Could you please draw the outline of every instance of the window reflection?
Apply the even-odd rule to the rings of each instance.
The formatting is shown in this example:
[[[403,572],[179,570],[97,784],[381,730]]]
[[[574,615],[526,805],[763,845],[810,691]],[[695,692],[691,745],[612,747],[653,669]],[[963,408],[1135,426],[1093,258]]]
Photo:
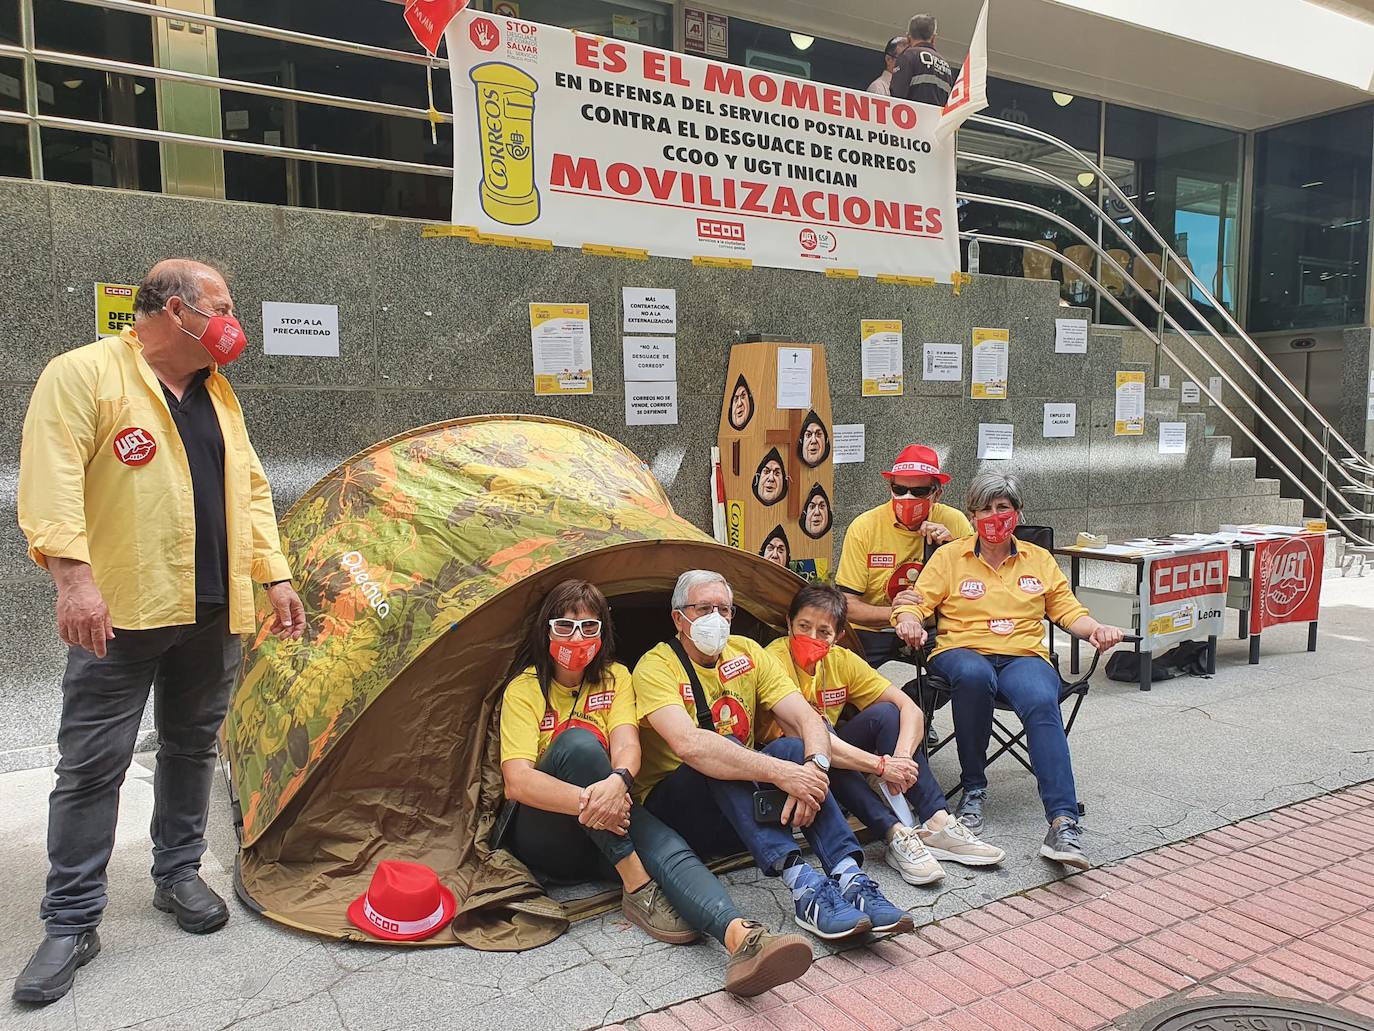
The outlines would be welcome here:
[[[1371,147],[1374,140],[1374,108],[1366,107],[1259,133],[1255,143],[1255,198],[1250,296],[1250,328],[1254,331],[1278,330],[1356,324],[1366,321],[1367,260],[1369,235]]]

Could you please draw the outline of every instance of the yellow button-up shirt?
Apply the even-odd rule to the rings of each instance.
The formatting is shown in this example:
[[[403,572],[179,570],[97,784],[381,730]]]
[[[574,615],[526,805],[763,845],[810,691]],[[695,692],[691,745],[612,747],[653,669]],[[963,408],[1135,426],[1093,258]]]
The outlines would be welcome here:
[[[1088,612],[1073,594],[1052,553],[1033,544],[1016,539],[1012,552],[996,571],[981,556],[977,535],[949,542],[937,550],[921,572],[914,589],[923,597],[920,606],[898,606],[891,617],[894,627],[901,613],[913,613],[923,621],[938,611],[938,628],[933,655],[954,648],[967,648],[983,654],[1021,656],[1038,655],[1047,659],[1042,621],[1047,617],[1066,628]]]
[[[191,474],[184,448],[156,376],[142,356],[142,345],[132,328],[64,354],[50,361],[35,387],[23,428],[18,499],[19,521],[34,561],[46,568],[49,557],[88,562],[117,629],[138,630],[195,623],[195,522]],[[205,382],[224,437],[230,632],[247,634],[254,629],[253,584],[289,579],[291,574],[281,550],[269,484],[249,441],[240,404],[226,378],[214,369]]]

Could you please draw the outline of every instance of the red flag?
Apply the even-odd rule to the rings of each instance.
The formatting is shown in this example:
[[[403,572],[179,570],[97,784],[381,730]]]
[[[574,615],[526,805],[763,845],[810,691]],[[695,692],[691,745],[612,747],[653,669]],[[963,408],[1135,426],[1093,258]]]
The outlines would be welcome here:
[[[467,6],[468,0],[406,0],[404,17],[417,41],[431,54],[436,54],[446,28],[456,15]]]
[[[986,83],[988,66],[987,49],[987,27],[988,5],[985,0],[977,21],[970,47],[958,77],[944,106],[942,115],[936,129],[936,138],[943,139],[958,128],[968,117],[988,106]]]

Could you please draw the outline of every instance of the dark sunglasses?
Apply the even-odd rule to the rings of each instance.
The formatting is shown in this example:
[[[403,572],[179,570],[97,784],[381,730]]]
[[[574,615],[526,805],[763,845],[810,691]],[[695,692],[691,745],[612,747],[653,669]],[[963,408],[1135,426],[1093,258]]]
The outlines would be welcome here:
[[[931,485],[923,487],[916,487],[904,486],[894,483],[890,483],[891,492],[893,497],[899,499],[905,498],[922,499],[931,497],[938,489],[938,485]]]

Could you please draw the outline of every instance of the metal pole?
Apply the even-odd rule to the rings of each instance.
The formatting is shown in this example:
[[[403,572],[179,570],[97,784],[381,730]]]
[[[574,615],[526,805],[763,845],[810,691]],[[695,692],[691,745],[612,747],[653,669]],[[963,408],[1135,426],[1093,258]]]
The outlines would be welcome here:
[[[1167,302],[1167,288],[1166,284],[1168,272],[1168,255],[1165,251],[1161,256],[1159,274],[1160,306],[1155,351],[1155,367],[1156,383],[1158,382],[1160,357],[1160,349],[1165,333],[1165,309]]]
[[[1323,430],[1322,453],[1321,459],[1322,463],[1321,505],[1323,521],[1331,517],[1328,502],[1328,491],[1329,487],[1327,473],[1330,454],[1329,450],[1330,428],[1325,426]]]
[[[39,114],[38,82],[34,55],[36,43],[33,0],[20,0],[19,5],[21,44],[25,52],[23,66],[25,109],[28,116],[28,146],[31,178],[40,181],[44,179],[42,145],[40,128],[37,118]]]

